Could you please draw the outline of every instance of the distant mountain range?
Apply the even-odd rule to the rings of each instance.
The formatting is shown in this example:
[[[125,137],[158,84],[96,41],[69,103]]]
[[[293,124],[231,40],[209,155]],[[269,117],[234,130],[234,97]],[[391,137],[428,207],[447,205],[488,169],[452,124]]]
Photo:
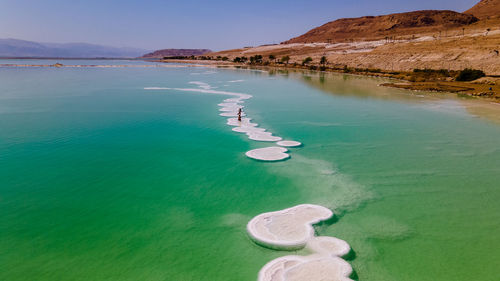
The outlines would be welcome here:
[[[121,47],[123,48],[83,43],[41,43],[30,41],[14,39],[0,39],[0,57],[29,57],[76,58],[134,58],[139,57],[148,52],[149,50]]]
[[[207,49],[161,49],[163,50],[158,50],[147,54],[141,57],[146,58],[161,58],[165,57],[184,56],[196,56],[201,55],[212,52],[211,50]]]

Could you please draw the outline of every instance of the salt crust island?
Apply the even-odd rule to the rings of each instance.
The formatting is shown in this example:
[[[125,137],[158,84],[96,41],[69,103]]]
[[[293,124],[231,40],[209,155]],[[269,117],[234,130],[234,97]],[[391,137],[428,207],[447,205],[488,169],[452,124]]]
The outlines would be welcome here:
[[[243,104],[246,99],[250,99],[252,96],[247,94],[213,90],[215,88],[204,82],[198,81],[192,81],[188,83],[199,87],[197,88],[175,88],[153,87],[146,87],[145,90],[172,90],[190,92],[194,92],[225,95],[234,96],[225,100],[219,104],[219,115],[225,117],[229,117],[226,124],[233,127],[232,131],[246,134],[249,139],[261,142],[276,142],[279,147],[275,146],[251,150],[246,153],[246,157],[262,161],[282,161],[290,158],[288,150],[283,147],[297,147],[303,145],[299,142],[287,140],[285,142],[281,137],[275,136],[264,128],[260,128],[258,124],[251,122],[251,118],[242,118],[240,122],[237,117],[240,109],[242,109],[241,116],[246,117]],[[232,81],[228,81],[228,83],[237,82],[241,82],[244,80],[236,80]]]
[[[256,149],[246,152],[246,156],[257,160],[266,161],[278,161],[287,159],[291,156],[285,152],[289,151],[288,150],[288,149],[281,147],[268,147],[264,148]]]
[[[258,281],[318,281],[322,280],[341,281],[353,281],[349,277],[352,272],[352,266],[340,257],[349,253],[350,247],[346,241],[333,237],[315,237],[312,225],[330,218],[334,215],[329,209],[317,205],[303,204],[284,210],[261,214],[252,219],[247,226],[248,235],[258,244],[278,250],[295,250],[304,248],[313,253],[307,256],[290,255],[275,259],[268,263],[259,271]]]
[[[277,145],[285,147],[297,147],[302,145],[302,143],[295,141],[285,140],[281,140],[283,141],[279,141],[278,140]]]

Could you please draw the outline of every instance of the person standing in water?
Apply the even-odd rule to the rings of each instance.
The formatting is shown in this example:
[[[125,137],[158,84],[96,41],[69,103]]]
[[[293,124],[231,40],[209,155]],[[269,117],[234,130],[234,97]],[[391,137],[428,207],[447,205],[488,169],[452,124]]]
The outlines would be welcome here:
[[[242,122],[241,121],[241,119],[242,111],[240,107],[238,110],[238,121]]]

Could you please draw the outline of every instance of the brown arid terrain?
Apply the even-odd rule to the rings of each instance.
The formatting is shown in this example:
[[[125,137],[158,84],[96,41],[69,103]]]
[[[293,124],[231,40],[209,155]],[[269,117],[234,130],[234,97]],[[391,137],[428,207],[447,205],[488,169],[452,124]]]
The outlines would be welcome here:
[[[464,13],[469,14],[471,14],[481,19],[485,19],[489,18],[500,17],[500,0],[482,0],[476,5],[470,9],[464,12]]]
[[[250,58],[257,55],[262,57],[262,64],[273,66],[305,68],[318,68],[342,72],[342,69],[349,69],[350,73],[377,75],[406,80],[412,77],[411,73],[415,69],[428,69],[456,71],[468,68],[482,70],[491,78],[486,81],[456,85],[452,78],[436,81],[431,79],[417,80],[411,79],[404,85],[400,84],[392,86],[421,90],[447,91],[467,88],[466,93],[477,96],[487,96],[496,100],[500,99],[499,79],[500,73],[500,0],[483,0],[464,13],[448,11],[421,11],[388,15],[384,16],[337,20],[314,29],[300,36],[276,45],[268,45],[229,50],[206,54],[204,56],[232,61],[239,57]],[[309,57],[313,60],[303,65],[304,59]],[[326,63],[320,64],[321,57],[326,58]],[[284,64],[280,60],[284,57],[288,57]],[[373,73],[360,69],[377,70]]]
[[[302,35],[284,42],[281,44],[304,43],[315,43],[319,42],[336,43],[359,41],[370,41],[400,37],[412,38],[413,35],[443,32],[448,29],[461,27],[469,25],[478,21],[478,18],[470,14],[464,14],[452,11],[427,10],[378,16],[369,16],[358,18],[347,18],[335,20],[324,25],[313,29]]]
[[[158,50],[144,55],[140,58],[160,58],[178,56],[197,56],[212,52],[208,49],[161,49],[163,50]]]

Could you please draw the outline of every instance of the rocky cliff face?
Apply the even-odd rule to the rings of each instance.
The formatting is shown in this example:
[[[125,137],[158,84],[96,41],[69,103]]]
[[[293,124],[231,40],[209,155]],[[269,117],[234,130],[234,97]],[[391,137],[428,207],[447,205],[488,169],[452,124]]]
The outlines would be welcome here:
[[[165,57],[182,56],[192,56],[192,55],[196,56],[205,54],[211,52],[211,50],[207,49],[161,49],[163,50],[158,50],[151,53],[146,54],[141,57],[144,58],[161,58]]]
[[[500,17],[500,0],[482,0],[477,4],[473,7],[465,12],[465,13],[474,15],[475,16],[481,19],[493,18],[496,17],[496,18]]]
[[[384,39],[385,37],[404,36],[433,32],[445,31],[446,29],[469,25],[479,20],[472,15],[449,11],[428,10],[426,11],[419,11],[378,16],[369,16],[358,18],[349,18],[336,20],[319,27],[311,30],[303,35],[289,40],[282,43],[303,43],[324,42],[328,43],[343,42],[353,40],[371,40]]]

